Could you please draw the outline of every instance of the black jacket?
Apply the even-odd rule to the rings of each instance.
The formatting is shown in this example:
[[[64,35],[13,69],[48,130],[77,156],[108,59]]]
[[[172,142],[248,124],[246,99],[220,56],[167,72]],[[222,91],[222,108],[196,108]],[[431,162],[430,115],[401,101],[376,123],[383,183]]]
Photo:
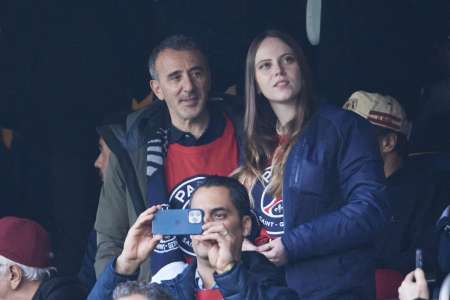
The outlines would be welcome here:
[[[48,279],[43,281],[36,292],[32,299],[33,300],[84,300],[87,296],[87,292],[77,279],[70,277],[52,277]]]
[[[272,264],[261,254],[254,252],[242,252],[241,262],[236,265],[229,271],[221,275],[215,274],[215,280],[225,300],[294,300],[299,299],[295,291],[286,287],[283,272]],[[195,281],[196,261],[190,265],[180,274],[172,280],[163,281],[161,284],[176,300],[195,300]],[[103,300],[110,299],[114,289],[119,283],[137,279],[137,273],[129,276],[121,275],[114,271],[115,260],[109,264],[101,275],[89,295],[88,300]]]
[[[285,286],[284,274],[259,253],[253,252],[242,252],[242,260],[230,271],[220,275],[214,274],[215,281],[219,288],[225,300],[261,300],[263,299],[292,300],[299,299],[295,291]],[[183,300],[195,300],[195,280],[196,262],[184,270],[182,273],[172,280],[162,282],[162,286],[168,290],[176,299]]]

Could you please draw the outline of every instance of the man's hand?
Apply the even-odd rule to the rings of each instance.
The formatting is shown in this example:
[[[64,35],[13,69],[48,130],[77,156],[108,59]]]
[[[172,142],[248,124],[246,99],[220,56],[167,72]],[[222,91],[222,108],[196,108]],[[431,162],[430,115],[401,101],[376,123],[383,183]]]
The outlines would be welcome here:
[[[257,247],[257,251],[264,255],[270,261],[277,266],[281,266],[287,263],[287,256],[283,243],[281,242],[281,238],[277,238],[267,243]]]
[[[202,242],[208,241],[212,244],[208,252],[209,261],[212,267],[220,274],[229,270],[236,262],[240,260],[241,245],[226,227],[223,223],[217,222],[207,222],[203,227],[203,234],[192,236],[192,239]]]
[[[117,273],[125,275],[133,274],[139,267],[142,262],[147,258],[162,238],[162,235],[153,235],[151,231],[151,223],[156,213],[160,206],[153,206],[140,214],[133,226],[129,229],[122,252],[117,259],[115,269]]]
[[[429,300],[429,293],[424,273],[422,269],[417,268],[416,270],[409,273],[405,278],[398,290],[399,294],[399,300],[411,300],[419,298]]]

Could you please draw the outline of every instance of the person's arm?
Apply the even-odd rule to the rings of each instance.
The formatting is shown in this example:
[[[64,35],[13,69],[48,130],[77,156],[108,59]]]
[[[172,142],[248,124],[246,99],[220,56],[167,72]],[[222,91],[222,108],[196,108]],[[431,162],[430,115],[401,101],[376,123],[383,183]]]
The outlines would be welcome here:
[[[115,271],[116,259],[113,259],[113,261],[110,261],[103,272],[98,277],[98,279],[93,288],[89,294],[86,300],[108,300],[112,299],[112,295],[115,288],[118,284],[124,282],[132,280],[137,280],[138,272],[128,275],[121,274]]]
[[[118,161],[115,155],[111,153],[109,165],[106,171],[100,196],[95,225],[95,229],[97,233],[97,250],[95,262],[95,268],[97,279],[110,261],[121,253],[126,235],[130,226],[129,221],[126,199],[126,187]]]
[[[362,245],[371,243],[384,226],[387,218],[388,208],[387,200],[384,194],[384,178],[383,167],[376,139],[367,122],[353,117],[350,121],[346,120],[336,131],[338,138],[335,156],[336,173],[339,186],[339,193],[343,199],[343,205],[336,210],[322,215],[306,223],[289,230],[285,231],[281,241],[287,253],[288,260],[298,260],[316,256],[325,255],[354,248]],[[334,175],[324,174],[331,180]],[[327,199],[323,199],[327,204]]]
[[[225,227],[225,225],[220,222],[208,222],[203,226],[204,232],[200,235],[192,236],[193,243],[200,241],[214,241],[216,245],[210,248],[208,252],[209,263],[215,270],[214,279],[218,286],[225,300],[244,299],[297,299],[296,293],[283,285],[284,276],[276,271],[275,267],[269,263],[263,258],[252,265],[259,270],[253,269],[251,276],[242,261],[242,256],[260,255],[256,253],[247,253],[243,254],[241,251],[242,245],[241,238],[233,235],[232,231]]]
[[[128,232],[124,244],[123,249],[119,256],[111,262],[99,277],[93,289],[88,298],[90,300],[110,300],[114,289],[119,283],[130,280],[136,280],[139,272],[139,267],[148,257],[162,237],[159,235],[153,235],[151,231],[151,223],[155,214],[160,207],[156,206],[152,206],[141,214]]]

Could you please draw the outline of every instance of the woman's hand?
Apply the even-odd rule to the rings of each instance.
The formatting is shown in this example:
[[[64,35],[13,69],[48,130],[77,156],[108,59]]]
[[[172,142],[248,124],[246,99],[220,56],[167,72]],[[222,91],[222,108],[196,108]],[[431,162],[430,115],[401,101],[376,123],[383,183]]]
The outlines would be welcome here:
[[[399,294],[399,300],[405,300],[422,299],[429,300],[429,293],[424,273],[422,269],[417,268],[417,269],[409,273],[405,278],[398,290]]]
[[[275,239],[267,243],[257,247],[256,251],[260,252],[262,254],[270,261],[277,266],[281,266],[287,263],[287,254],[283,244],[280,237]]]
[[[242,247],[242,251],[257,251],[257,246],[252,243],[251,241],[246,238],[243,241]]]

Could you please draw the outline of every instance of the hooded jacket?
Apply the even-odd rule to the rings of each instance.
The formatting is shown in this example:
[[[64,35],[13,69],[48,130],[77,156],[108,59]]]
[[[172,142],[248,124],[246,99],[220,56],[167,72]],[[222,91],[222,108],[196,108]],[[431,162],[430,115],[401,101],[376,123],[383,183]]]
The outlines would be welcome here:
[[[62,300],[60,299],[69,300],[82,300],[86,299],[87,292],[84,287],[80,284],[78,280],[70,277],[52,277],[43,281],[34,295],[32,300]]]

